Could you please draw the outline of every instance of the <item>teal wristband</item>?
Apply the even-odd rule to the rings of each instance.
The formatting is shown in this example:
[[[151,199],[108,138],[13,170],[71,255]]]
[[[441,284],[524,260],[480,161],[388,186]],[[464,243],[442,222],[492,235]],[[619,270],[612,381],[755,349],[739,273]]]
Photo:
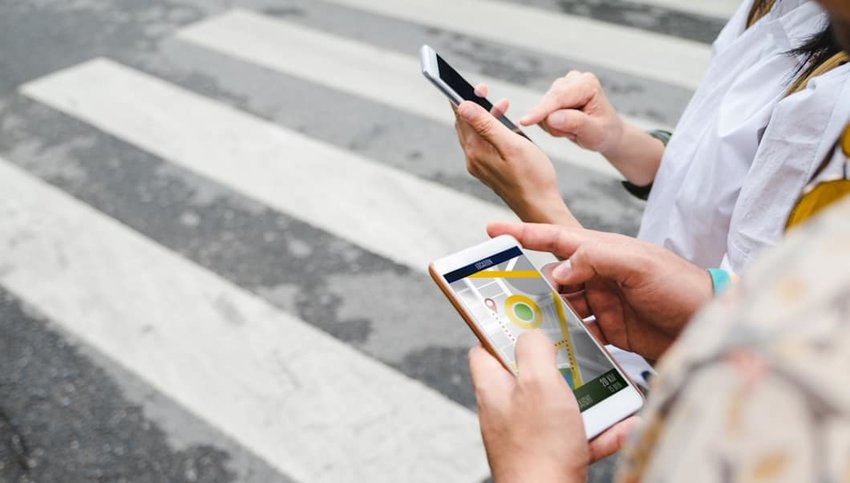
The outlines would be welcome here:
[[[727,271],[716,268],[709,268],[707,271],[712,279],[713,292],[715,296],[719,295],[725,291],[731,284],[732,280]]]

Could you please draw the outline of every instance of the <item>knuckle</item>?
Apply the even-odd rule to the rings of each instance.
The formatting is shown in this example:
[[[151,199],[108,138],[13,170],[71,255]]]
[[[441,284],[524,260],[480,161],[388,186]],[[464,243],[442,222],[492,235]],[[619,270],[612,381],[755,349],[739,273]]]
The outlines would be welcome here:
[[[587,83],[592,86],[597,87],[601,85],[599,80],[597,76],[592,73],[588,72],[583,74],[582,75],[582,79]]]
[[[480,178],[480,170],[477,162],[474,158],[467,157],[466,169],[468,173],[472,176],[476,178]]]
[[[487,119],[476,119],[474,123],[474,128],[477,133],[482,136],[486,137],[491,133],[492,129],[491,125],[487,121]]]
[[[518,386],[525,392],[535,394],[540,393],[544,391],[545,385],[543,378],[540,374],[534,371],[527,370],[524,372],[520,371],[520,376],[518,379]]]
[[[642,274],[651,273],[654,269],[659,258],[655,254],[641,246],[630,244],[622,247],[623,251],[633,254],[634,260],[634,271]]]
[[[553,84],[551,90],[555,92],[561,92],[569,87],[569,85],[573,82],[573,78],[569,76],[557,79]]]
[[[588,258],[588,249],[586,245],[581,245],[569,258],[570,262],[572,263],[574,267],[578,265],[584,265]]]
[[[506,158],[505,161],[510,161],[521,157],[522,153],[521,149],[517,146],[513,144],[508,144],[501,147],[501,152],[504,156]]]

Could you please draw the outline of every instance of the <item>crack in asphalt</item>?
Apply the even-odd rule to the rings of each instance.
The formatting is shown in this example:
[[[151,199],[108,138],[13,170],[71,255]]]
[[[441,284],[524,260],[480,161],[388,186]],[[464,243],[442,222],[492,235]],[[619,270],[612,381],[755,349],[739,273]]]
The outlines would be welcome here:
[[[0,436],[8,433],[8,437],[3,437],[2,440],[4,445],[14,457],[12,461],[25,473],[29,473],[31,469],[29,461],[29,457],[30,451],[25,438],[18,428],[12,421],[12,419],[4,408],[0,406]]]

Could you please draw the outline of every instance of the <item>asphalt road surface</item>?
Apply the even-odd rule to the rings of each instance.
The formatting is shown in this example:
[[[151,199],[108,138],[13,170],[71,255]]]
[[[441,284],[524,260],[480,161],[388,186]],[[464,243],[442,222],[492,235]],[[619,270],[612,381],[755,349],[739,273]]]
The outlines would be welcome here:
[[[425,274],[427,261],[484,239],[485,222],[512,217],[499,199],[467,174],[446,101],[419,75],[417,49],[423,42],[432,45],[473,81],[490,80],[494,97],[512,97],[514,113],[527,109],[554,79],[572,69],[596,72],[619,111],[647,128],[673,126],[699,80],[714,37],[737,6],[734,0],[243,0],[7,0],[0,3],[0,482],[479,482],[487,477],[465,357],[474,339]],[[564,198],[586,227],[634,234],[643,205],[623,192],[616,174],[600,158],[531,129],[530,134],[553,156]],[[591,481],[609,481],[613,465],[608,460],[592,468]]]

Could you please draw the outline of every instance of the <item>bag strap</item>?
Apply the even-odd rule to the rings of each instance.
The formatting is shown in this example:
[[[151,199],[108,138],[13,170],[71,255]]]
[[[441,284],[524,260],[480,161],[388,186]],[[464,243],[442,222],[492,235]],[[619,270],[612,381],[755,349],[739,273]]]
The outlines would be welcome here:
[[[786,97],[798,92],[805,90],[807,88],[809,81],[834,69],[850,61],[850,56],[844,52],[839,52],[834,55],[819,65],[808,75],[798,77],[789,88],[786,93]]]
[[[747,21],[747,29],[753,25],[768,14],[775,4],[777,0],[769,0],[761,4],[756,0],[751,8]]]

